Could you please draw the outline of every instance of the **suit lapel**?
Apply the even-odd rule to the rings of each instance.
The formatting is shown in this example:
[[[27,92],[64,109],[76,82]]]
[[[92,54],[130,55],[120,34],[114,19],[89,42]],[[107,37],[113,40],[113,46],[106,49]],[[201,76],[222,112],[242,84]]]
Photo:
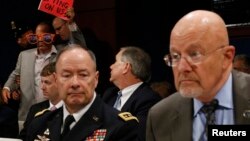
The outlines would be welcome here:
[[[104,93],[103,99],[105,102],[106,103],[109,105],[113,107],[114,104],[118,95],[118,93],[119,89],[117,87],[113,87],[109,89]]]
[[[57,110],[61,110],[56,114],[55,118],[52,118],[54,119],[48,122],[48,126],[51,138],[52,141],[60,141],[61,131],[61,126],[63,122],[63,108],[61,108]]]
[[[121,110],[122,111],[129,111],[129,109],[130,109],[133,102],[137,97],[137,94],[140,93],[144,86],[145,87],[146,86],[144,82],[143,84],[140,85],[132,94],[123,106]]]
[[[55,61],[57,53],[56,55],[56,53],[52,53],[49,59],[49,61],[50,63]]]
[[[244,116],[242,115],[245,113],[249,113],[250,115],[250,101],[249,103],[250,99],[249,94],[249,82],[248,84],[245,78],[245,74],[243,77],[242,73],[236,72],[238,71],[233,71],[233,92],[234,100],[235,114],[235,124],[250,124],[250,117]]]
[[[171,140],[181,140],[192,141],[192,130],[193,112],[193,103],[191,99],[181,98],[180,101],[176,101],[178,104],[176,111],[177,111],[176,116],[173,121],[173,125],[172,136],[170,137],[174,138]]]
[[[112,107],[113,107],[115,103],[118,96],[118,92],[114,93],[117,94],[115,96],[111,97],[109,101],[106,103],[109,105]]]
[[[26,62],[24,67],[30,68],[31,69],[26,69],[26,71],[30,71],[25,73],[26,74],[30,75],[29,77],[27,76],[25,77],[31,78],[29,79],[33,81],[31,82],[33,83],[29,82],[30,84],[34,85],[34,82],[33,82],[35,78],[34,69],[35,71],[35,66],[36,52],[35,54],[36,50],[36,49],[33,50],[31,50],[33,51],[29,53],[31,54],[24,56],[28,58],[23,59],[26,61],[28,62]],[[26,81],[25,83],[27,83]],[[35,86],[31,86],[33,87]],[[21,82],[22,84],[22,81]]]

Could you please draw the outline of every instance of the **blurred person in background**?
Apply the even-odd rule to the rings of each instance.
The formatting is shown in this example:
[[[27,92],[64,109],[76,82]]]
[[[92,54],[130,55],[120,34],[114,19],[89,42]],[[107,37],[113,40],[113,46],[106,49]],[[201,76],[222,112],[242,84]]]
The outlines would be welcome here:
[[[244,54],[239,54],[235,56],[234,59],[233,64],[233,68],[236,70],[250,74],[250,57],[248,55]]]
[[[150,82],[150,87],[155,91],[160,94],[161,97],[163,98],[167,97],[173,93],[174,91],[174,89],[172,85],[167,81],[156,81],[151,83]]]
[[[146,124],[147,115],[150,108],[159,101],[162,100],[160,96],[157,92],[153,91],[148,82],[150,81],[151,75],[151,58],[148,53],[147,53],[142,49],[138,47],[134,46],[127,46],[121,48],[119,52],[116,54],[115,61],[110,67],[111,71],[110,81],[115,85],[115,87],[111,87],[107,89],[103,95],[103,99],[108,105],[112,106],[120,111],[125,112],[129,112],[133,115],[137,117],[139,121],[139,127],[137,131],[138,136],[138,140],[143,141],[145,140]]]
[[[25,140],[27,132],[28,127],[29,125],[36,116],[36,115],[45,110],[48,110],[53,111],[59,108],[63,105],[63,102],[59,96],[59,95],[55,78],[54,74],[55,72],[55,62],[51,62],[53,63],[50,63],[44,67],[40,75],[41,75],[41,87],[44,96],[47,100],[41,102],[33,105],[31,107],[29,110],[27,117],[23,125],[23,129],[20,131],[19,138],[23,140]]]
[[[54,32],[53,28],[50,23],[44,22],[40,22],[37,26],[34,34],[30,34],[27,36],[29,43],[37,46],[36,48],[25,50],[20,53],[16,64],[16,68],[12,72],[4,85],[2,92],[2,95],[4,103],[8,103],[12,96],[11,94],[16,88],[16,76],[20,75],[20,87],[21,93],[20,100],[20,104],[18,112],[18,119],[23,122],[26,118],[29,108],[34,104],[45,100],[41,90],[40,85],[41,80],[40,73],[43,67],[49,63],[55,61],[55,59],[57,52],[56,48],[53,44]]]
[[[73,7],[69,8],[68,8],[66,13],[65,13],[69,20],[65,20],[58,17],[55,17],[52,23],[53,26],[56,33],[56,37],[57,37],[55,41],[55,45],[58,51],[59,51],[66,46],[70,44],[77,44],[82,46],[87,47],[85,39],[81,31],[77,25],[74,21],[75,14],[74,9]]]

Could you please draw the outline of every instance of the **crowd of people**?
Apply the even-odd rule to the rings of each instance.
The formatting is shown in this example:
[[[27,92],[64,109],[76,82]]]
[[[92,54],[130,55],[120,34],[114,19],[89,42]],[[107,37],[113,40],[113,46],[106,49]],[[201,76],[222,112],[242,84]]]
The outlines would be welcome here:
[[[83,34],[74,21],[74,8],[69,8],[66,14],[70,20],[65,20],[55,17],[51,23],[42,22],[37,25],[34,31],[29,29],[21,35],[17,42],[24,48],[20,53],[15,67],[2,87],[1,93],[0,122],[0,137],[17,138],[26,141],[41,140],[64,141],[72,140],[77,141],[83,140],[118,141],[178,141],[182,140],[191,141],[208,141],[207,126],[213,124],[220,125],[250,124],[250,120],[244,113],[248,111],[250,97],[249,92],[250,78],[249,74],[250,70],[249,57],[245,55],[235,55],[235,47],[229,44],[229,37],[224,20],[215,12],[203,10],[196,10],[186,14],[176,23],[170,34],[169,54],[164,56],[164,60],[167,66],[173,68],[175,92],[171,83],[165,81],[151,83],[151,57],[142,47],[134,46],[122,46],[114,58],[115,62],[110,67],[110,76],[109,80],[113,85],[100,94],[96,92],[101,74],[97,65],[97,57],[86,41]],[[204,109],[209,106],[211,110],[208,115]]]

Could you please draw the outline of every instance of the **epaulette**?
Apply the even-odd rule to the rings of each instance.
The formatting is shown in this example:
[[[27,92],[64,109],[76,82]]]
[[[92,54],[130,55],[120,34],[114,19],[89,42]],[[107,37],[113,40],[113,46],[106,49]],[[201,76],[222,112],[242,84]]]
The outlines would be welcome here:
[[[120,118],[121,117],[124,121],[135,120],[138,122],[140,121],[136,118],[138,117],[133,116],[130,112],[123,112],[118,114]]]
[[[47,111],[49,111],[49,109],[43,109],[43,110],[36,113],[34,117],[40,116],[41,115]]]

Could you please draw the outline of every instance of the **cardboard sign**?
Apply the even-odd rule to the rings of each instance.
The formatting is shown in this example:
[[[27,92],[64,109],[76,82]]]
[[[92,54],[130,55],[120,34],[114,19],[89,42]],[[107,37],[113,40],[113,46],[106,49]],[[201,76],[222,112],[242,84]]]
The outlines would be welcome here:
[[[41,0],[39,6],[38,5],[38,10],[45,12],[49,14],[51,14],[57,17],[59,17],[65,20],[69,20],[68,19],[65,15],[66,12],[68,8],[69,8],[73,6],[73,0]]]

